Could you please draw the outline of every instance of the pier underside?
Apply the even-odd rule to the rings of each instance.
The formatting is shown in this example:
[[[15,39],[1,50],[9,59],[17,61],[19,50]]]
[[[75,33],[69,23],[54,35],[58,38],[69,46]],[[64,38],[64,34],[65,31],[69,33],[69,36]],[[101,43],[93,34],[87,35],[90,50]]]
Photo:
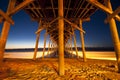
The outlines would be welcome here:
[[[49,53],[49,48],[52,47],[53,52],[57,52],[58,54],[59,59],[58,60],[58,69],[59,75],[63,75],[65,74],[64,61],[64,52],[70,53],[72,54],[73,45],[72,44],[72,40],[74,43],[74,45],[76,53],[77,58],[79,58],[78,56],[78,52],[77,47],[75,30],[79,30],[80,32],[80,38],[83,56],[83,61],[86,62],[85,46],[84,41],[84,34],[87,33],[83,30],[82,23],[86,21],[90,21],[90,16],[94,13],[99,9],[100,9],[105,12],[108,16],[106,20],[105,19],[105,23],[109,23],[113,41],[114,46],[116,54],[117,61],[118,65],[118,70],[120,73],[120,46],[119,37],[116,26],[115,20],[116,20],[120,21],[120,16],[118,15],[120,12],[120,7],[119,7],[114,11],[113,12],[112,7],[110,1],[111,0],[10,0],[9,3],[8,8],[6,13],[1,10],[0,11],[0,22],[4,22],[3,28],[0,37],[0,64],[2,64],[3,57],[8,34],[10,28],[10,24],[14,24],[14,22],[12,19],[12,15],[13,15],[18,12],[18,11],[23,10],[30,15],[31,19],[39,23],[38,30],[34,33],[36,33],[36,42],[35,49],[34,53],[33,60],[36,60],[36,58],[38,47],[39,40],[40,36],[40,32],[43,30],[46,30],[46,32],[44,36],[44,40],[43,59],[44,59],[45,50],[46,46],[46,38],[49,34],[50,38],[49,36],[50,41],[48,47],[48,55]]]

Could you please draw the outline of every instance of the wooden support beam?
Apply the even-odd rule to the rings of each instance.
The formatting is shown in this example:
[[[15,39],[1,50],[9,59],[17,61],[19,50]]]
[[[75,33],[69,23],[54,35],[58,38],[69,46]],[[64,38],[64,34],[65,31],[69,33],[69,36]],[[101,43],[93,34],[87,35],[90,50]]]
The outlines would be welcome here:
[[[31,9],[34,14],[39,18],[40,17],[38,13],[35,11],[39,11],[35,9]],[[31,3],[32,7],[35,8],[35,7],[34,3]],[[30,6],[31,5],[27,6],[30,7]]]
[[[66,14],[65,18],[66,16],[67,18],[69,10],[71,2],[71,0],[69,0],[68,7]]]
[[[120,14],[120,5],[111,15],[110,14],[108,18],[107,16],[107,20],[106,18],[104,22],[107,23],[113,18],[117,15],[118,15],[119,12]]]
[[[90,21],[90,18],[86,18],[81,20],[83,21],[81,22],[85,22]]]
[[[118,67],[118,71],[120,74],[120,42],[118,33],[116,23],[113,17],[109,22],[111,34],[114,46],[116,56]],[[111,0],[107,0],[105,3],[108,8],[112,11],[112,7],[110,1]],[[108,16],[109,18],[109,13]]]
[[[58,34],[54,35],[55,34],[51,35],[50,34],[52,41],[55,37],[58,38],[55,36],[58,36]]]
[[[52,29],[48,32],[49,34],[58,29],[58,27]]]
[[[73,35],[73,33],[69,30],[71,29],[65,29],[63,30]]]
[[[69,58],[71,57],[71,45],[69,40],[68,45],[68,46]]]
[[[58,39],[58,37],[55,38],[55,36],[51,36],[50,34],[50,39],[55,42],[56,39]]]
[[[73,57],[72,54],[73,56],[73,52],[72,41],[72,34],[70,37],[71,49],[71,57]]]
[[[59,17],[56,18],[50,22],[48,23],[48,27],[49,26],[53,23],[59,19]]]
[[[10,12],[8,15],[13,15],[14,14],[25,7],[29,4],[35,0],[25,0],[17,6],[12,10]]]
[[[40,32],[38,35],[37,33],[36,42],[34,53],[33,60],[36,60],[37,53],[38,49],[38,45],[40,36]]]
[[[52,43],[51,41],[50,48],[50,50],[53,54],[52,47]],[[51,54],[50,53],[50,55],[51,55]]]
[[[35,33],[35,34],[39,34],[44,28],[39,28]]]
[[[52,42],[50,46],[51,48],[52,53],[53,51]]]
[[[11,24],[14,24],[14,22],[10,17],[5,14],[7,13],[4,13],[0,8],[0,15],[7,21]],[[1,22],[0,21],[0,23],[1,23]]]
[[[2,31],[0,37],[0,66],[2,64],[4,53],[7,40],[9,32],[10,27],[10,23],[8,21],[4,21]],[[17,0],[9,0],[9,3],[8,8],[6,14],[7,14],[11,11],[12,11],[15,5],[16,1]],[[11,16],[10,15],[10,17],[11,17]]]
[[[64,20],[68,23],[73,27],[79,30],[84,33],[86,32],[80,28],[75,24],[64,18]]]
[[[76,49],[76,54],[77,58],[79,58],[78,53],[77,45],[76,40],[76,36],[74,31],[73,33],[74,43],[75,51]]]
[[[14,14],[25,7],[29,4],[35,0],[24,0],[24,1],[14,8],[7,13],[8,16],[10,16]],[[4,18],[2,17],[0,17],[0,20]]]
[[[59,27],[58,34],[59,34],[58,37],[59,37],[58,42],[58,46],[59,60],[59,67],[58,65],[59,69],[59,74],[60,76],[64,75],[65,71],[64,70],[64,23],[63,16],[64,18],[63,5],[63,0],[58,0],[58,16],[63,18],[59,18],[58,23],[58,29]]]
[[[51,40],[49,40],[48,47],[48,51],[47,55],[49,55],[50,51],[50,46]]]
[[[40,17],[44,17],[43,16],[38,8],[35,8],[38,7],[42,8],[41,7],[40,4],[39,3],[39,1],[36,5],[38,5],[40,6],[36,6],[35,5],[34,3],[33,6],[35,6],[36,7],[34,7],[30,7],[33,9],[37,10],[37,11],[40,16]],[[25,9],[26,9],[26,8],[25,7]]]
[[[90,10],[88,9],[83,9],[78,17],[84,17],[82,16],[87,14],[86,13]],[[87,3],[88,4],[84,7],[87,8],[89,8],[87,7],[91,4]],[[85,1],[86,0],[84,0],[84,1]],[[83,13],[84,13],[84,14],[83,15]]]
[[[43,60],[44,58],[46,46],[46,42],[47,34],[47,30],[44,36],[44,45],[42,58]]]
[[[69,10],[67,9],[71,10],[75,10],[78,11],[78,9],[95,9],[93,8],[88,8],[82,7],[84,8],[80,7],[82,8],[74,8],[70,7],[72,8],[64,8],[64,10]],[[39,6],[34,7],[36,8],[32,7],[28,7],[24,9],[36,9],[40,10],[44,9]],[[48,6],[48,7],[43,8],[46,10],[50,10],[53,9],[53,8]],[[54,10],[58,10],[57,6],[56,8],[54,7]]]
[[[65,47],[65,52],[69,53],[68,52],[68,42],[66,42]]]
[[[55,18],[56,16],[54,8],[53,0],[51,0],[51,1],[53,12]]]
[[[33,59],[34,60],[36,60],[37,53],[38,49],[38,45],[40,36],[40,32],[39,32],[36,37],[36,43],[34,52]],[[38,30],[39,29],[41,24],[41,19],[39,22]]]
[[[83,61],[86,62],[86,57],[85,48],[84,39],[84,35],[80,30],[80,34],[81,44],[83,56]],[[81,30],[82,28],[82,20],[81,19],[79,23]]]
[[[85,11],[84,9],[84,13],[79,17],[82,18],[86,17],[86,16],[90,10],[90,9],[86,9]],[[90,8],[94,7],[92,6],[90,6]],[[90,17],[93,13],[90,15],[89,15]],[[90,3],[89,5],[91,5]],[[88,7],[88,6],[87,5],[87,7]],[[97,9],[96,8],[96,10],[97,10]],[[94,10],[94,12],[95,12],[95,11]]]
[[[42,30],[48,27],[57,20],[60,18],[55,18],[55,19],[48,23],[49,24],[43,25],[45,27],[42,27],[35,32],[36,34],[40,32]]]
[[[100,3],[96,0],[85,0],[87,1],[100,9],[109,14],[112,14],[114,12],[111,10],[107,7]],[[120,21],[120,18],[117,14],[115,17],[116,20]],[[104,0],[104,1],[105,1],[106,0]]]
[[[75,13],[71,15],[74,15],[75,18],[79,12],[80,11],[82,7],[85,2],[85,0],[83,1],[81,0],[79,3],[75,12],[72,13]],[[85,8],[84,7],[84,9],[85,9]]]

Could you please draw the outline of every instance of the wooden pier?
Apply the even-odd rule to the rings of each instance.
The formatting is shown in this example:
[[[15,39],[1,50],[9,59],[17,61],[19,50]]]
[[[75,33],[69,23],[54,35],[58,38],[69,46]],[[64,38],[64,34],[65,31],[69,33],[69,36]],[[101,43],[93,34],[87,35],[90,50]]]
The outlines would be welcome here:
[[[0,23],[3,22],[2,33],[1,31],[0,40],[0,66],[3,62],[3,59],[5,48],[6,43],[9,32],[10,27],[11,23],[13,25],[16,23],[12,20],[12,16],[18,12],[18,11],[23,10],[30,16],[32,20],[37,22],[39,23],[38,30],[34,33],[36,33],[36,43],[34,53],[33,60],[36,60],[36,58],[38,46],[40,36],[40,32],[43,30],[47,30],[46,31],[44,38],[44,42],[43,57],[44,60],[44,54],[46,46],[46,38],[48,34],[50,37],[49,48],[48,53],[49,55],[49,52],[50,48],[57,52],[58,49],[59,58],[59,62],[58,60],[59,68],[58,66],[59,71],[59,75],[63,75],[65,74],[64,65],[64,53],[65,51],[73,53],[72,52],[72,44],[69,46],[69,40],[71,43],[73,39],[71,38],[74,38],[74,44],[76,52],[77,58],[79,58],[78,55],[77,45],[75,34],[75,30],[79,30],[80,32],[80,38],[83,55],[83,61],[87,62],[86,58],[85,47],[84,38],[84,34],[87,34],[84,30],[82,26],[82,23],[88,21],[90,21],[90,16],[94,13],[99,9],[103,11],[107,14],[107,16],[105,20],[105,23],[109,23],[110,27],[111,34],[113,41],[117,61],[118,65],[118,72],[120,72],[120,42],[116,24],[115,20],[120,21],[120,16],[118,15],[120,12],[120,7],[119,7],[114,11],[112,10],[112,6],[110,0],[9,0],[9,4],[8,7],[7,12],[4,12],[4,11],[0,9]],[[52,49],[51,47],[52,44]]]

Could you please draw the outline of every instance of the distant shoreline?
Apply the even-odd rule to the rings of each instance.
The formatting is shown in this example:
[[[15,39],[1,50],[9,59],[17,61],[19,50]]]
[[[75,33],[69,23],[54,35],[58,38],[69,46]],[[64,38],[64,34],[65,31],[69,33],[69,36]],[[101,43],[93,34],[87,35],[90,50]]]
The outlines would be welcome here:
[[[86,47],[86,49],[85,47],[86,51],[114,51],[114,48],[112,47]],[[5,52],[30,52],[34,51],[34,48],[26,48],[22,49],[5,49]],[[43,48],[38,48],[38,51],[43,51]],[[79,52],[80,51],[83,50],[79,47],[77,48]],[[48,50],[48,48],[45,49]],[[75,50],[75,48],[72,49]]]

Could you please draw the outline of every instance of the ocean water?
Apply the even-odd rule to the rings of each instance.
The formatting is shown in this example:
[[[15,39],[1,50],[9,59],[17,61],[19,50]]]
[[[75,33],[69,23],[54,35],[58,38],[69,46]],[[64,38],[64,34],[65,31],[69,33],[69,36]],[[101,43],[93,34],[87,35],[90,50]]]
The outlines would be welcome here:
[[[95,59],[108,60],[116,60],[115,56],[115,52],[113,51],[86,51],[86,57],[90,59]],[[17,58],[28,59],[32,59],[34,54],[34,52],[32,51],[28,52],[6,52],[5,51],[4,58]],[[42,57],[43,52],[42,51],[38,51],[37,54],[37,58]],[[83,55],[81,51],[79,51],[78,54],[80,57],[83,57]],[[46,50],[45,54],[46,56],[48,52]],[[73,53],[74,54],[76,54],[75,50]],[[52,52],[51,50],[50,54]]]

